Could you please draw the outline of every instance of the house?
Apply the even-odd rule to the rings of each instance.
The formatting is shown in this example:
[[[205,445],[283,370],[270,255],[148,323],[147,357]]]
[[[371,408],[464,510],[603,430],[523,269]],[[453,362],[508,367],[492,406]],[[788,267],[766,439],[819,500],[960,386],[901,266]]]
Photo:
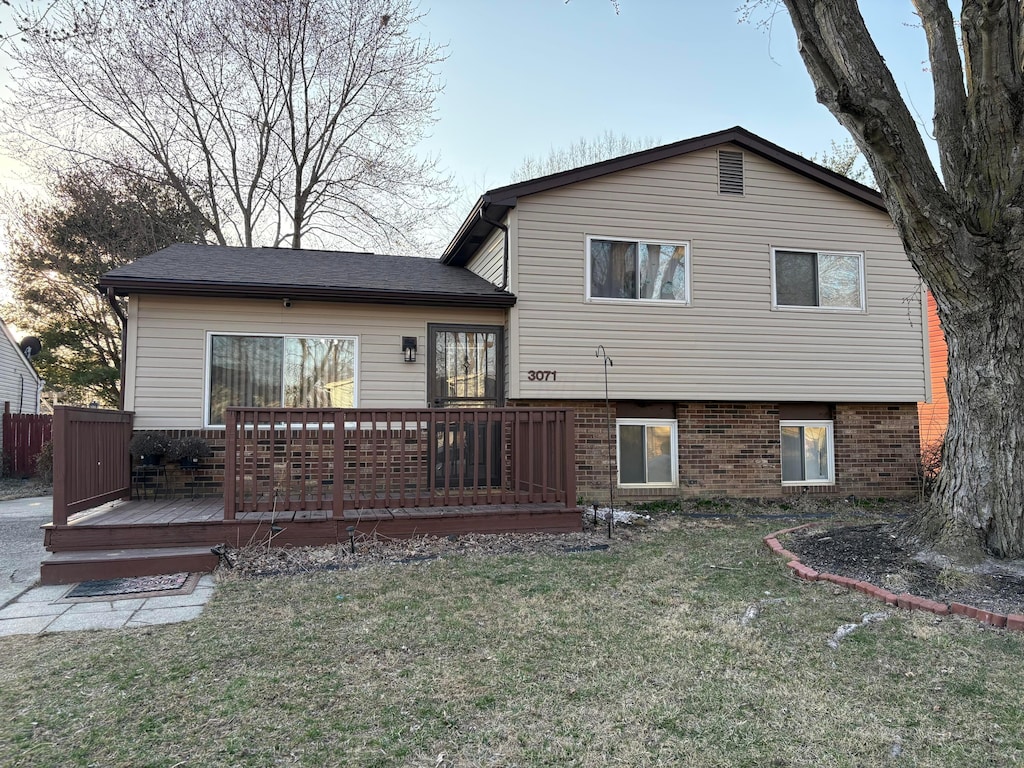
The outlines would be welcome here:
[[[23,351],[21,343],[16,340],[7,324],[0,320],[0,401],[11,414],[38,414],[40,410],[40,395],[42,384],[40,378]]]
[[[16,476],[29,476],[35,472],[35,462],[43,443],[49,439],[49,418],[38,416],[40,412],[40,396],[43,383],[26,355],[25,348],[30,352],[39,353],[38,341],[31,336],[18,342],[6,324],[0,319],[0,400],[3,416],[0,420],[0,453],[3,461],[1,473]]]
[[[561,406],[574,412],[576,490],[586,503],[607,499],[611,482],[617,501],[706,494],[775,497],[804,492],[866,496],[905,494],[915,489],[919,440],[917,402],[929,398],[928,335],[921,288],[877,192],[829,171],[739,127],[490,191],[481,196],[439,261],[372,254],[176,245],[103,275],[101,289],[129,299],[124,369],[124,408],[135,413],[135,427],[222,439],[228,405],[408,409],[443,406]],[[606,373],[601,347],[613,362]]]

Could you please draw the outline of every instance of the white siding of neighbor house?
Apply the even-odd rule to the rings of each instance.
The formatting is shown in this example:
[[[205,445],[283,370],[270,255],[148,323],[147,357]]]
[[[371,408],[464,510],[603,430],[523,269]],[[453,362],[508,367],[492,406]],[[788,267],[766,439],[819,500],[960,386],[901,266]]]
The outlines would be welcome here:
[[[467,268],[475,274],[497,286],[501,286],[504,275],[504,232],[497,227],[467,264]]]
[[[294,301],[291,308],[283,308],[282,301],[133,296],[128,307],[131,317],[126,364],[125,409],[135,411],[136,429],[181,429],[202,427],[204,416],[204,385],[207,332],[290,334],[310,336],[354,336],[358,338],[358,406],[379,408],[426,408],[427,349],[426,344],[427,323],[491,324],[504,325],[505,313],[501,310],[458,309]],[[401,346],[401,336],[416,336],[419,344],[416,363],[404,363]]]
[[[615,363],[608,373],[612,399],[909,402],[924,399],[927,379],[926,336],[922,321],[921,287],[887,215],[744,150],[745,195],[719,195],[715,148],[518,199],[513,225],[512,289],[519,299],[510,316],[509,398],[604,398],[603,368],[594,353],[601,343]],[[587,302],[585,290],[586,236],[603,236],[691,243],[691,305]],[[772,309],[771,247],[864,253],[866,312]],[[534,382],[527,379],[529,370],[557,371],[556,381]]]
[[[9,402],[11,413],[37,414],[39,410],[39,378],[22,353],[16,341],[5,324],[0,321],[0,412],[2,412],[4,403]]]

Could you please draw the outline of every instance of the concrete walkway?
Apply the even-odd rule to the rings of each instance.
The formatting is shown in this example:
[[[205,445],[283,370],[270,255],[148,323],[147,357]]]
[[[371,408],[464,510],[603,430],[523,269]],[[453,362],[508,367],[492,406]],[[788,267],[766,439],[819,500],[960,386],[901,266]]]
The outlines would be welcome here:
[[[40,562],[48,555],[43,546],[43,532],[40,527],[52,519],[52,498],[47,496],[0,501],[0,607],[13,600],[38,581],[40,573]]]
[[[0,636],[84,630],[131,628],[188,621],[199,616],[214,590],[213,575],[206,574],[200,577],[198,583],[190,594],[116,598],[92,599],[85,601],[67,602],[62,599],[75,585],[39,586],[29,590],[0,610]]]
[[[0,502],[0,636],[80,630],[111,629],[180,622],[197,618],[214,590],[213,576],[203,575],[191,593],[143,597],[129,595],[117,598],[65,601],[64,596],[76,585],[38,586],[40,562],[47,554],[43,546],[43,533],[40,527],[52,519],[52,500],[49,496]]]

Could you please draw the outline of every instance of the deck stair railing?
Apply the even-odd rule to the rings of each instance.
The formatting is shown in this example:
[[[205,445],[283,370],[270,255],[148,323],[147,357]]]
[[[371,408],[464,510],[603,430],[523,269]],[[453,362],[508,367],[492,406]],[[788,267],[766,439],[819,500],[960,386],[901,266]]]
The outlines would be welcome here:
[[[52,428],[53,454],[53,524],[59,526],[67,525],[69,515],[98,506],[106,502],[129,497],[131,485],[130,460],[128,446],[132,433],[133,413],[114,410],[57,406],[54,410]]]
[[[403,410],[367,409],[265,409],[232,407],[227,409],[224,494],[226,519],[232,519],[239,513],[287,510],[293,512],[330,510],[334,518],[344,518],[345,511],[458,506],[538,504],[575,507],[574,425],[571,408],[429,409]]]

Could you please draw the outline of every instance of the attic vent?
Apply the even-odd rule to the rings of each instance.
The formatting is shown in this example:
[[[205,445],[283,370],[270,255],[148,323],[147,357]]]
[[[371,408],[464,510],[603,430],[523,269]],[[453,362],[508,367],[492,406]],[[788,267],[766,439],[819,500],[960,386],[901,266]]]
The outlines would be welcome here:
[[[719,185],[721,194],[744,195],[743,152],[720,150],[718,154],[719,160]]]

